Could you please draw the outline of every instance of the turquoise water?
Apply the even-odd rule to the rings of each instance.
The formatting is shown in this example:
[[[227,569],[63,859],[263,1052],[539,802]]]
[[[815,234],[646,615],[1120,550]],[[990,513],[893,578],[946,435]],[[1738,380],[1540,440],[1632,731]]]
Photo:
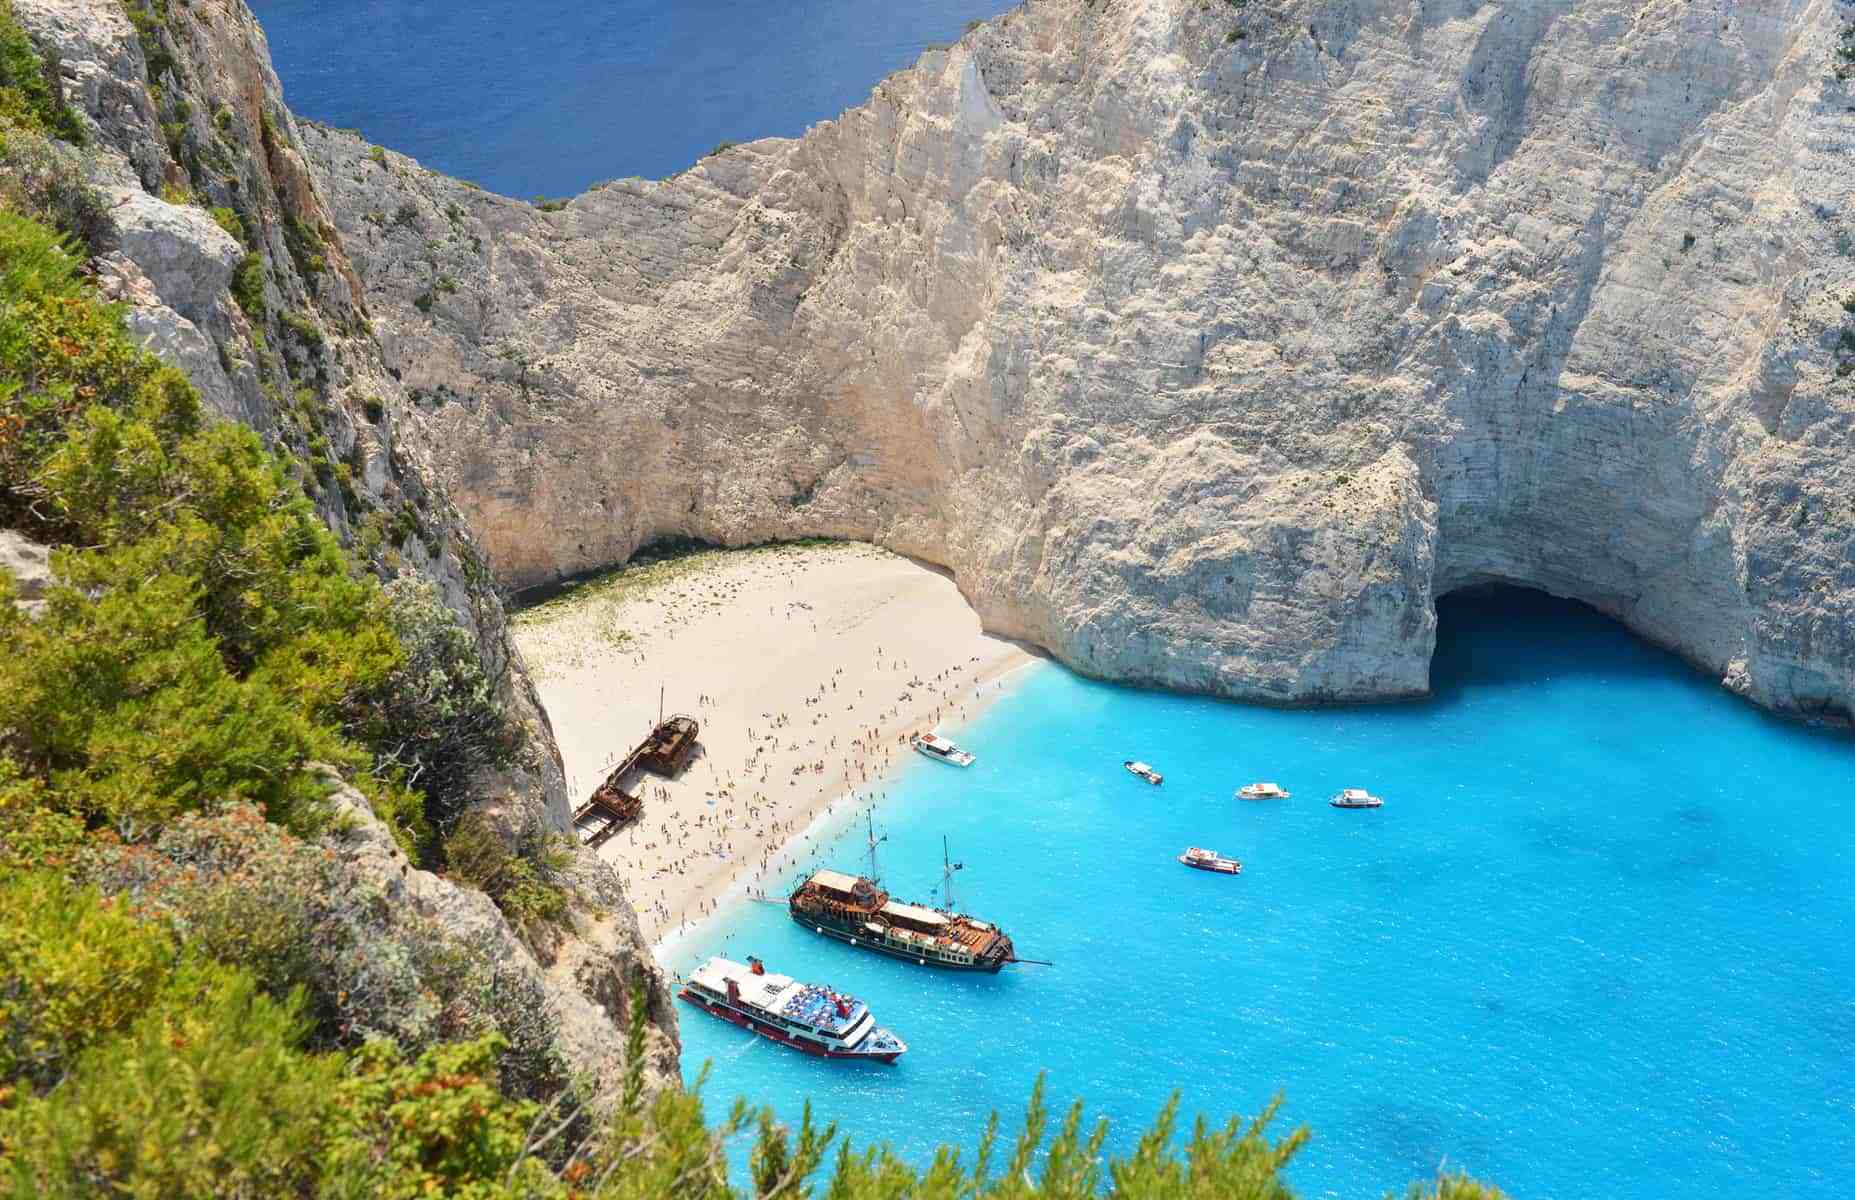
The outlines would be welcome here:
[[[965,774],[924,761],[899,776],[875,811],[886,881],[904,897],[927,898],[938,874],[943,832],[962,860],[960,907],[1004,923],[1023,954],[1056,962],[981,978],[929,973],[806,935],[774,908],[745,903],[696,936],[675,965],[721,950],[860,994],[912,1047],[896,1068],[816,1062],[681,1006],[687,1076],[712,1059],[711,1107],[745,1093],[795,1118],[805,1096],[863,1140],[887,1140],[918,1162],[942,1139],[971,1146],[994,1108],[1011,1124],[1041,1070],[1058,1104],[1080,1095],[1115,1124],[1111,1145],[1124,1149],[1177,1087],[1187,1113],[1251,1112],[1283,1090],[1286,1120],[1315,1130],[1290,1179],[1309,1196],[1377,1197],[1448,1162],[1500,1182],[1518,1197],[1848,1197],[1855,1177],[1855,740],[1767,718],[1591,612],[1523,593],[1445,604],[1433,703],[1336,711],[1274,711],[1116,688],[1041,665],[960,737],[981,759]],[[1243,859],[1236,879],[1185,870],[1173,857],[1194,842]],[[1338,812],[1324,800],[1343,785],[1369,786],[1388,800],[1380,812]],[[1234,802],[1231,790],[1257,777],[1281,781],[1296,797],[1275,805]],[[1154,790],[1119,769],[1126,756],[1148,757],[1168,778]],[[861,829],[831,859],[855,868]]]
[[[597,180],[636,175],[657,178],[682,170],[720,142],[793,135],[864,100],[878,79],[913,62],[925,46],[956,39],[968,21],[992,17],[1014,5],[1008,0],[673,0],[251,0],[265,28],[287,100],[296,112],[342,127],[358,127],[368,138],[496,192],[523,197],[575,194]]]

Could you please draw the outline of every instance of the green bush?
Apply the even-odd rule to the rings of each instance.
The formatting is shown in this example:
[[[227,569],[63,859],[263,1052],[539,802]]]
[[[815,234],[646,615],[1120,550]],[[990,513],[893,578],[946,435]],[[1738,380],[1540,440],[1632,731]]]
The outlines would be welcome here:
[[[173,947],[118,906],[104,906],[95,892],[76,890],[57,876],[37,872],[0,880],[0,996],[0,1078],[13,1086],[48,1087],[64,1076],[81,1050],[128,1027],[152,1001],[173,970]]]
[[[295,828],[314,828],[323,788],[306,766],[315,759],[348,767],[377,796],[390,790],[367,772],[369,757],[341,728],[353,696],[376,693],[401,657],[378,585],[357,573],[279,461],[242,425],[204,425],[192,385],[131,342],[114,307],[96,302],[52,230],[14,214],[0,212],[0,519],[83,549],[57,552],[58,577],[39,620],[28,621],[10,605],[0,610],[0,750],[48,808],[137,836],[182,812],[247,799]]]
[[[386,586],[386,617],[404,655],[376,692],[365,698],[354,718],[356,733],[375,749],[381,763],[404,770],[406,783],[426,795],[426,822],[437,837],[446,837],[470,804],[469,779],[481,769],[510,763],[523,744],[520,730],[507,719],[484,672],[475,639],[429,581],[406,576]]]
[[[315,321],[306,315],[290,310],[285,310],[281,315],[281,320],[286,330],[292,334],[304,347],[312,351],[320,349],[324,344],[325,339],[322,331]]]
[[[307,1177],[316,1147],[301,1132],[313,1127],[342,1066],[338,1058],[310,1059],[295,1049],[303,1028],[293,1004],[264,996],[249,973],[205,960],[125,909],[51,875],[9,878],[0,888],[0,1011],[5,1037],[1,1068],[11,1092],[0,1111],[0,1184],[11,1196],[285,1194]]]
[[[221,206],[212,208],[208,211],[215,221],[226,232],[248,248],[252,243],[252,237],[244,219],[237,211],[229,207]]]
[[[231,284],[232,295],[241,309],[254,324],[260,325],[267,319],[268,309],[265,297],[265,271],[263,257],[254,251],[246,254],[235,268]]]
[[[135,30],[144,55],[147,79],[158,100],[162,77],[177,69],[178,64],[168,49],[165,23],[169,16],[167,0],[121,0],[123,9]]]
[[[0,138],[4,138],[7,126],[53,136],[79,146],[86,142],[84,127],[64,99],[55,64],[43,60],[13,14],[11,0],[0,0]]]
[[[8,209],[44,220],[92,254],[105,250],[111,231],[107,205],[86,177],[80,153],[46,135],[5,125],[0,119],[0,209]]]
[[[546,1003],[525,975],[498,972],[413,907],[392,903],[344,861],[269,824],[254,809],[240,805],[209,817],[189,815],[174,822],[151,844],[96,844],[83,856],[83,877],[145,918],[164,924],[176,938],[217,961],[245,968],[274,1000],[298,995],[308,1024],[306,1045],[318,1049],[354,1048],[369,1038],[386,1038],[410,1054],[450,1041],[495,1034],[501,1039],[498,1066],[512,1095],[553,1097],[570,1083],[554,1043],[558,1028]]]
[[[441,859],[448,877],[486,893],[517,928],[534,935],[541,925],[563,921],[568,910],[565,876],[571,864],[570,841],[532,823],[506,838],[478,813],[465,813],[457,820],[442,845]]]
[[[293,214],[286,212],[284,216],[284,230],[286,247],[299,272],[306,280],[324,271],[326,245],[320,232],[302,221]]]
[[[545,1161],[527,1154],[539,1105],[530,1101],[511,1101],[502,1094],[496,1062],[502,1043],[495,1037],[438,1047],[410,1064],[388,1043],[373,1042],[354,1057],[349,1074],[333,1096],[321,1135],[326,1148],[321,1161],[324,1195],[410,1200],[428,1196],[532,1196],[565,1195]]]

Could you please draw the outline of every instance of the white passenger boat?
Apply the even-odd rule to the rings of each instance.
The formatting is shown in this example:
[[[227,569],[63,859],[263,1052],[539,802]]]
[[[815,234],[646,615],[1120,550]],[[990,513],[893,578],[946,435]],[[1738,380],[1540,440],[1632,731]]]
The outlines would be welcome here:
[[[772,1040],[816,1056],[838,1059],[871,1059],[891,1064],[908,1048],[899,1038],[876,1023],[866,1003],[821,985],[801,983],[786,975],[768,973],[759,959],[750,958],[747,965],[713,956],[686,981],[678,996],[716,1016]]]
[[[1190,847],[1177,858],[1182,864],[1195,869],[1234,875],[1241,872],[1241,863],[1237,860],[1221,856],[1216,851],[1195,847]]]
[[[1265,800],[1288,799],[1292,794],[1274,782],[1256,782],[1238,789],[1236,794],[1239,798],[1247,800]]]
[[[1146,763],[1136,760],[1126,760],[1123,765],[1126,770],[1138,777],[1153,785],[1160,785],[1163,781],[1163,776]]]
[[[1383,806],[1383,800],[1364,789],[1354,788],[1346,788],[1329,800],[1333,807],[1347,809],[1364,809],[1377,808]]]
[[[950,741],[932,733],[914,735],[910,739],[910,745],[918,752],[929,758],[960,767],[969,767],[975,760],[975,756],[962,750]]]

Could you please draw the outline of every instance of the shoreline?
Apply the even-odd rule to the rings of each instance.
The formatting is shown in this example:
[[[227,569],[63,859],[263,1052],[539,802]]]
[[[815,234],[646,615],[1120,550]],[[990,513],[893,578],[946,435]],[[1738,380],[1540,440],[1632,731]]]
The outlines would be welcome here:
[[[971,721],[1004,692],[1006,677],[1039,659],[1017,644],[985,634],[950,577],[924,564],[857,542],[704,551],[616,572],[517,614],[514,632],[555,730],[574,803],[580,803],[662,713],[686,712],[701,722],[700,752],[676,780],[641,775],[632,783],[646,799],[643,816],[597,851],[617,868],[654,956],[662,960],[689,934],[759,887],[771,887],[840,831],[831,822],[883,797],[910,734]]]
[[[649,941],[653,959],[666,970],[697,939],[704,936],[743,903],[780,903],[784,885],[773,891],[755,885],[775,881],[782,873],[795,876],[802,864],[814,869],[825,864],[804,864],[802,859],[815,857],[852,827],[855,817],[871,806],[890,802],[886,789],[893,784],[900,770],[909,765],[910,748],[898,741],[861,792],[843,787],[822,790],[813,800],[808,823],[772,848],[779,860],[756,872],[753,878],[744,877],[744,869],[734,872],[703,896],[714,904],[711,910],[688,923],[662,929]],[[1007,695],[1007,682],[1047,660],[1027,653],[1019,660],[1002,663],[984,677],[974,680],[960,701],[977,701],[957,717],[957,727],[964,727],[983,717],[989,708]],[[947,722],[910,732],[945,729]]]

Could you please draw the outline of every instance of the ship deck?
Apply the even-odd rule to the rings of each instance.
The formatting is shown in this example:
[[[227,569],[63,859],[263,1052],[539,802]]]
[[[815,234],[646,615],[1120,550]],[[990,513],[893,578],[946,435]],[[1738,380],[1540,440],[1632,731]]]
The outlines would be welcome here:
[[[850,1029],[861,1016],[864,1010],[863,1004],[851,997],[842,997],[849,1011],[848,1015],[841,1014],[837,1007],[838,997],[827,988],[820,985],[799,985],[798,990],[786,1000],[778,1014],[790,1020],[805,1023],[829,1035],[841,1035]]]

